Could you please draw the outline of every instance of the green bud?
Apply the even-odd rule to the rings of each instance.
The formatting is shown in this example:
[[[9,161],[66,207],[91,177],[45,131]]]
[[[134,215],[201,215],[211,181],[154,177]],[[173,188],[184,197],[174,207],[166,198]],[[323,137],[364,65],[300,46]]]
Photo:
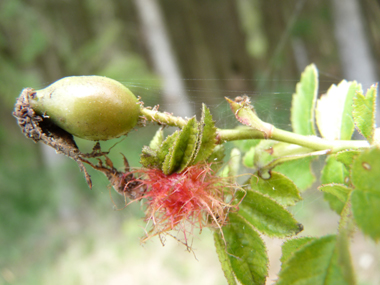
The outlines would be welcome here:
[[[128,133],[137,123],[140,113],[140,106],[138,100],[130,90],[120,83],[110,78],[99,76],[74,76],[62,78],[45,88],[37,91],[30,99],[30,106],[39,114],[48,115],[52,122],[73,135],[84,139],[96,141],[99,140],[108,140]]]

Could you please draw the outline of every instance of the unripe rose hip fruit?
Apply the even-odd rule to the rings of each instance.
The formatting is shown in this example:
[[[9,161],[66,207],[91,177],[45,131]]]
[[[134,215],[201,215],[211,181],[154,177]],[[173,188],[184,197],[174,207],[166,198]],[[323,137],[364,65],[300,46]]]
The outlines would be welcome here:
[[[99,76],[73,76],[63,78],[57,81],[45,88],[37,91],[30,99],[30,106],[39,114],[45,114],[57,125],[73,135],[84,139],[96,141],[99,140],[106,140],[119,137],[127,133],[136,125],[140,112],[140,106],[137,99],[129,89],[120,83],[110,78]]]

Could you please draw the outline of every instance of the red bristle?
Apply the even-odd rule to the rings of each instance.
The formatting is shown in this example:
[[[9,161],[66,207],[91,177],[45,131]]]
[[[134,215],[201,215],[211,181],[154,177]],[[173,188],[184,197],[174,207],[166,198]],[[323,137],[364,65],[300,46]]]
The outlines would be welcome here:
[[[227,212],[232,206],[224,202],[224,195],[225,191],[231,192],[234,190],[226,179],[216,176],[208,164],[198,164],[189,167],[181,173],[174,173],[166,176],[160,169],[142,169],[137,171],[145,177],[140,181],[147,186],[148,190],[142,198],[146,200],[147,207],[146,220],[153,222],[154,227],[149,235],[156,235],[176,228],[186,233],[184,222],[189,223],[192,228],[195,227],[201,228],[205,226],[216,226],[220,228],[225,222]]]

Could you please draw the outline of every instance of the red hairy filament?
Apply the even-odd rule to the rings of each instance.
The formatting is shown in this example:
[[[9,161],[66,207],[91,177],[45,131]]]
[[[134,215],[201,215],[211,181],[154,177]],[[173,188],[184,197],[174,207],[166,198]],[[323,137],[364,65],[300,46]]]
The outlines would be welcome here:
[[[208,164],[198,164],[187,167],[183,172],[166,175],[159,169],[141,169],[137,172],[144,175],[144,179],[139,180],[147,186],[147,191],[141,199],[146,199],[147,210],[146,213],[146,221],[153,223],[153,229],[149,232],[148,237],[163,233],[175,229],[181,231],[186,235],[188,225],[201,229],[206,226],[216,227],[220,228],[226,223],[227,213],[234,206],[226,203],[224,198],[226,193],[233,195],[235,188],[227,179],[216,176]]]

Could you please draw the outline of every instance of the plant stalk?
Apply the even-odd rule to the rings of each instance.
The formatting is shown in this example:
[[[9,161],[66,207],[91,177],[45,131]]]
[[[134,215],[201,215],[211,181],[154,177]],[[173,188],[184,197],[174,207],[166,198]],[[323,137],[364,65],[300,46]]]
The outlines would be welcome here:
[[[217,129],[217,140],[219,144],[229,141],[252,139],[270,139],[291,144],[295,144],[304,147],[308,148],[314,151],[325,150],[329,150],[329,153],[335,153],[347,149],[367,148],[370,146],[368,142],[364,140],[333,140],[333,141],[314,136],[307,136],[298,134],[273,127],[271,132],[266,138],[264,132],[253,128],[245,127],[244,128],[232,129]],[[183,128],[188,121],[184,119],[165,112],[160,112],[154,109],[142,107],[141,110],[141,114],[144,119],[161,124]]]

